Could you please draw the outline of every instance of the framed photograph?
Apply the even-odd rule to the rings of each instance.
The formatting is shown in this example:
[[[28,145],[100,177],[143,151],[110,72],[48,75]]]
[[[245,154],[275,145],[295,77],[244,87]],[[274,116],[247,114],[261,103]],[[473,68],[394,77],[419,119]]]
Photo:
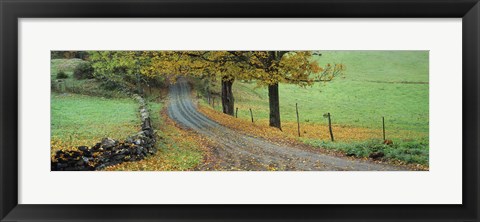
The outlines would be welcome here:
[[[479,25],[480,6],[477,0],[455,1],[434,0],[396,1],[289,0],[251,1],[108,1],[69,0],[57,1],[1,1],[1,82],[0,143],[1,158],[0,221],[93,221],[116,220],[139,221],[370,221],[479,221],[478,163]]]

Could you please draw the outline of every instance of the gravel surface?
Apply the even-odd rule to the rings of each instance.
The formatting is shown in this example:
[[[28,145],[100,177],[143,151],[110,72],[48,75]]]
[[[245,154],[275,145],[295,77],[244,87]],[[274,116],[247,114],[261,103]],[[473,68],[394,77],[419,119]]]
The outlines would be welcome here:
[[[185,79],[179,79],[176,83],[170,86],[169,93],[169,97],[168,116],[183,128],[192,130],[199,134],[212,140],[215,144],[211,149],[212,160],[197,169],[198,170],[229,170],[252,171],[277,170],[286,171],[346,171],[350,170],[357,171],[388,171],[409,170],[401,167],[365,161],[331,156],[321,153],[298,148],[287,145],[275,144],[260,138],[255,138],[223,126],[207,117],[198,111],[192,101],[190,94],[190,87]]]

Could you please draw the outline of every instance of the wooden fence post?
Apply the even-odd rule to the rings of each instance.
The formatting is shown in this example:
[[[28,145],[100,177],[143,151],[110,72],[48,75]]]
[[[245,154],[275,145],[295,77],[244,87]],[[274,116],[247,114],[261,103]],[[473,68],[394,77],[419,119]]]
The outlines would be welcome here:
[[[383,134],[383,140],[385,141],[386,140],[385,131],[385,123],[384,118],[382,115],[382,120]]]
[[[328,115],[329,130],[331,138],[332,143],[334,140],[334,136],[332,131],[331,120],[331,116],[329,112]]]
[[[249,109],[250,111],[252,124],[254,121],[253,114],[251,108]]]
[[[298,105],[296,102],[295,106],[296,104],[296,110],[297,124],[297,128],[299,138],[301,136],[300,133],[300,129],[299,118]]]
[[[236,107],[235,116],[237,119],[238,117],[238,107]]]

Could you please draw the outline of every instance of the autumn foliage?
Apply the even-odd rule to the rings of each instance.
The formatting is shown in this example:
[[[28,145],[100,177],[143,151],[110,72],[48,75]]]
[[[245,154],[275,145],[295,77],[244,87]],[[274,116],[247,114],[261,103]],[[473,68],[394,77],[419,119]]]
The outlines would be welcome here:
[[[307,86],[319,82],[331,81],[336,76],[342,74],[345,69],[345,65],[341,64],[332,65],[328,64],[324,67],[320,67],[316,60],[312,59],[314,52],[310,51],[91,51],[90,55],[95,71],[94,75],[98,78],[106,78],[110,81],[128,83],[140,93],[142,92],[141,85],[146,84],[153,78],[162,78],[174,82],[177,77],[186,75],[193,76],[211,81],[221,80],[222,86],[222,105],[224,113],[233,115],[233,110],[235,98],[232,91],[233,84],[235,80],[255,81],[259,86],[268,86],[270,106],[270,126],[281,128],[278,89],[278,83],[296,84],[300,86]]]

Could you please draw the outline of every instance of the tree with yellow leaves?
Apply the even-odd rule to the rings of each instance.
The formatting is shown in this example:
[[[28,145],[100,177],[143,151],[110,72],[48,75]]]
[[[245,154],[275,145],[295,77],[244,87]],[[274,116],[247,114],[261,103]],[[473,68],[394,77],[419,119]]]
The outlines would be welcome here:
[[[251,77],[248,70],[251,67],[243,66],[238,63],[236,56],[226,51],[173,51],[168,53],[173,53],[166,57],[165,52],[159,52],[152,60],[154,69],[161,70],[166,69],[172,71],[176,70],[177,74],[182,75],[188,75],[206,79],[214,82],[217,78],[221,83],[221,94],[223,113],[234,116],[234,98],[232,88],[234,81],[238,79],[250,79]],[[161,54],[164,56],[157,56]]]
[[[142,52],[136,51],[104,51],[102,52],[91,52],[91,58],[94,62],[94,66],[96,75],[102,75],[114,80],[116,78],[136,78],[138,90],[141,92],[140,82],[146,78],[151,78],[161,76],[173,76],[173,80],[179,75],[193,75],[199,77],[218,78],[222,84],[222,102],[223,112],[230,115],[234,115],[234,98],[232,88],[234,81],[238,79],[245,80],[255,80],[259,85],[268,86],[269,106],[270,110],[269,125],[281,129],[278,83],[296,84],[300,86],[307,86],[320,81],[331,81],[334,77],[346,70],[343,64],[327,65],[324,69],[311,57],[315,54],[310,51],[146,51]]]
[[[345,70],[345,66],[341,64],[337,64],[333,66],[328,65],[325,69],[319,66],[317,62],[312,59],[313,52],[309,51],[232,51],[231,54],[235,55],[240,66],[249,67],[249,74],[252,79],[256,79],[260,85],[268,85],[269,105],[270,112],[269,117],[269,125],[281,129],[279,98],[279,83],[283,83],[296,84],[300,86],[306,86],[311,85],[315,82],[324,81],[329,81]]]

